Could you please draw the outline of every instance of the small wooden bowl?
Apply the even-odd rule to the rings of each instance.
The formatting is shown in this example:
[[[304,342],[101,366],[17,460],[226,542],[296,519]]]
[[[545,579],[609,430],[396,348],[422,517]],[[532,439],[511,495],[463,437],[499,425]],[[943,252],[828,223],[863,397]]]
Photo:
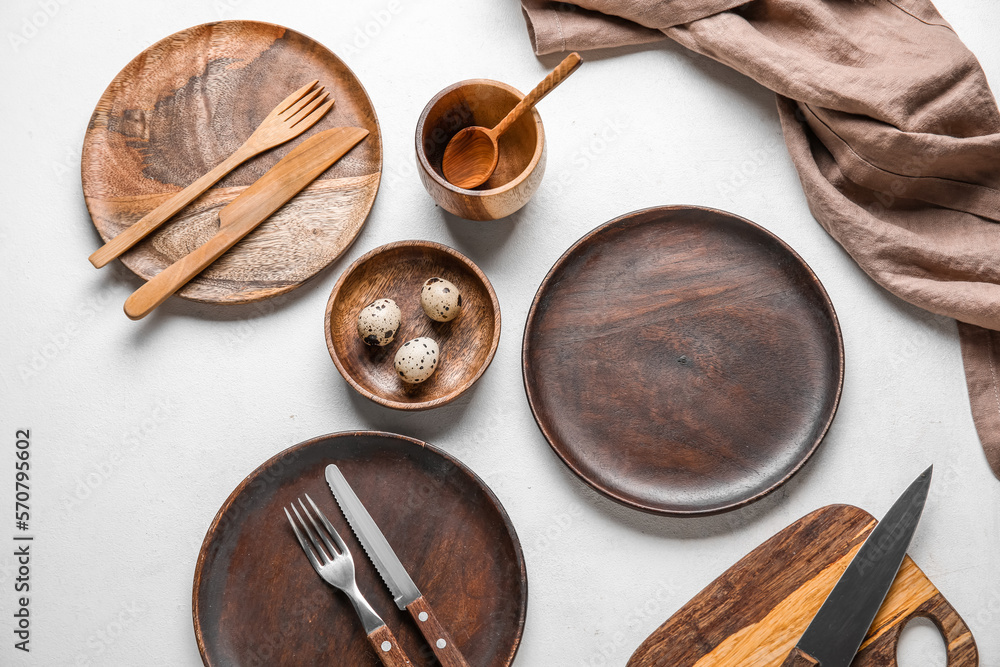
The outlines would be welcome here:
[[[537,189],[543,176],[545,164],[545,139],[541,118],[536,109],[526,113],[499,138],[499,162],[492,176],[479,188],[469,190],[454,186],[445,179],[442,170],[442,158],[447,143],[461,129],[475,125],[492,129],[524,96],[509,84],[485,79],[475,79],[460,82],[442,90],[425,107],[417,123],[415,141],[419,173],[425,189],[441,207],[457,216],[471,220],[488,221],[506,217],[524,206]]]
[[[490,281],[472,261],[450,247],[429,241],[410,240],[387,244],[370,251],[352,264],[337,281],[328,302],[325,319],[326,342],[332,359],[344,379],[362,395],[387,407],[403,410],[422,410],[441,406],[455,399],[475,383],[493,360],[499,341],[501,325],[499,302]],[[438,370],[422,384],[410,385],[400,380],[393,367],[396,350],[406,341],[421,336],[433,338],[440,346]],[[357,315],[366,306],[380,297],[394,299],[402,313],[401,326],[393,342],[383,347],[369,347],[357,333]],[[461,315],[451,322],[435,322],[425,315],[420,304],[420,292],[424,281],[435,276],[450,280],[461,291],[463,303]]]

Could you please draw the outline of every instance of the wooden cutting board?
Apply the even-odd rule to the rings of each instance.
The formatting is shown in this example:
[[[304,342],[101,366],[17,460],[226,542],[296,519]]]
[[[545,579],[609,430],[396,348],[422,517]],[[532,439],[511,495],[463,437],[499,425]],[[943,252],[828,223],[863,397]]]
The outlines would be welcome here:
[[[876,523],[871,514],[851,505],[830,505],[808,514],[761,545],[709,585],[648,637],[629,659],[628,667],[709,667],[780,667]],[[896,646],[903,628],[912,618],[927,617],[941,631],[947,647],[948,667],[975,667],[979,662],[977,647],[969,628],[917,565],[907,556],[851,667],[896,667]]]

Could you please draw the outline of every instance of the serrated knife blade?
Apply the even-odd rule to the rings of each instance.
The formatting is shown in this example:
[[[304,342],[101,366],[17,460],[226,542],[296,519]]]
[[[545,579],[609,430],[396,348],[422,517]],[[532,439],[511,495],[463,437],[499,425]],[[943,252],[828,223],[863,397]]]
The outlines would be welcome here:
[[[422,595],[380,530],[337,466],[332,464],[327,466],[325,475],[330,489],[353,531],[361,543],[367,555],[394,596],[394,601],[400,610],[405,610],[407,606]]]
[[[450,635],[439,622],[430,605],[423,596],[379,528],[338,467],[331,463],[325,470],[325,478],[337,503],[369,558],[394,597],[394,601],[399,608],[407,610],[417,623],[418,627],[443,667],[469,667]]]

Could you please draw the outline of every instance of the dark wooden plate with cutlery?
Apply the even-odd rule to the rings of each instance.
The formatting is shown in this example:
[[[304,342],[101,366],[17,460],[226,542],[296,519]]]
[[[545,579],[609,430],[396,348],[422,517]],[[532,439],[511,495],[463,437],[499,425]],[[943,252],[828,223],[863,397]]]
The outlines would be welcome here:
[[[712,514],[740,507],[777,488],[799,470],[820,444],[836,412],[843,381],[844,355],[840,330],[832,304],[815,274],[789,246],[760,226],[734,215],[711,209],[678,206],[641,210],[608,222],[582,238],[557,261],[538,290],[526,321],[522,354],[525,389],[535,419],[553,449],[580,478],[610,498],[648,512],[678,516]]]
[[[360,81],[336,55],[304,34],[273,24],[249,21],[225,21],[193,27],[170,36],[144,50],[117,75],[102,96],[85,133],[82,160],[83,193],[93,222],[105,243],[231,157],[282,100],[311,81],[319,81],[335,104],[323,118],[301,136],[248,159],[119,258],[132,271],[146,281],[200,246],[219,231],[218,212],[305,139],[337,126],[359,127],[370,132],[364,143],[330,168],[258,228],[179,291],[178,296],[206,303],[246,303],[290,291],[326,267],[350,246],[366,220],[379,187],[382,162],[382,145],[376,113]]]
[[[522,637],[527,601],[527,578],[520,544],[506,512],[484,482],[452,456],[419,440],[381,432],[346,432],[316,438],[289,448],[263,464],[242,482],[219,511],[206,536],[197,562],[193,594],[193,617],[198,646],[206,666],[288,665],[342,665],[374,667],[380,664],[347,597],[322,582],[305,557],[282,509],[307,493],[331,521],[353,555],[358,586],[397,639],[415,667],[438,664],[410,614],[399,609],[334,500],[324,474],[327,464],[337,464],[442,622],[472,667],[509,667]]]

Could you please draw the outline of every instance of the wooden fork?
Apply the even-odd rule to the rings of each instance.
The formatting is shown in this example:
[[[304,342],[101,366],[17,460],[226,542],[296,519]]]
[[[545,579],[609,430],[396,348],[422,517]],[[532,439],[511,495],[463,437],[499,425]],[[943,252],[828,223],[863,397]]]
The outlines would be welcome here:
[[[170,198],[94,252],[88,260],[99,269],[132,247],[203,193],[242,163],[264,151],[286,142],[302,134],[322,118],[335,103],[316,80],[294,92],[273,109],[241,147],[206,174]]]

